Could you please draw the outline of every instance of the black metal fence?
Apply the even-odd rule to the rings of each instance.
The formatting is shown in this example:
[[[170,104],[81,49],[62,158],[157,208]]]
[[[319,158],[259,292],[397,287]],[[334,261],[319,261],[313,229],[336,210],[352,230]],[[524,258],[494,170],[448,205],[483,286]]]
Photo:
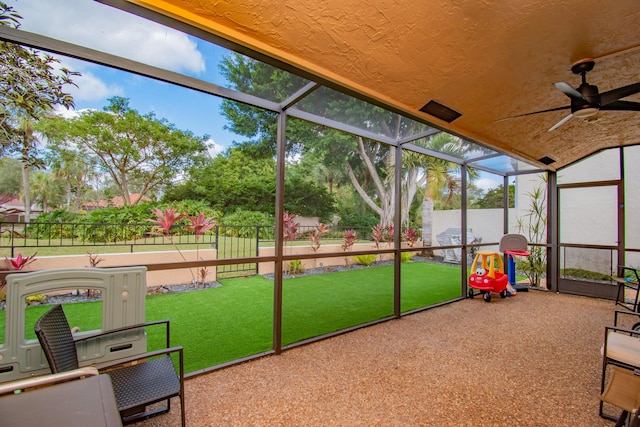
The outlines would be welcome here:
[[[170,237],[159,233],[153,224],[61,223],[6,223],[0,223],[0,251],[13,259],[19,253],[42,250],[48,248],[53,250],[44,253],[53,253],[59,248],[78,248],[78,253],[89,252],[93,253],[108,252],[139,252],[157,249],[161,246],[177,247],[182,250],[209,247],[216,249],[218,259],[253,257],[258,256],[258,247],[262,238],[266,241],[273,240],[273,226],[254,226],[220,225],[198,237],[188,230],[186,225],[176,225],[172,227]],[[257,264],[234,264],[218,266],[218,274],[231,275],[243,275],[257,272]],[[64,253],[72,253],[73,249]]]
[[[81,248],[77,253],[124,252],[138,252],[151,250],[153,246],[176,246],[182,249],[209,247],[217,249],[217,259],[228,259],[254,257],[259,256],[259,247],[275,243],[275,229],[273,225],[218,225],[201,236],[197,236],[188,230],[186,225],[173,225],[170,237],[159,233],[156,226],[151,223],[116,224],[100,223],[47,223],[35,222],[29,223],[5,222],[0,224],[0,249],[4,256],[15,257],[20,253],[41,248],[51,248],[51,253],[56,252],[56,248]],[[342,243],[346,230],[354,230],[358,241],[373,241],[372,230],[366,227],[332,227],[320,237],[323,242]],[[257,263],[222,265],[218,266],[218,275],[229,277],[257,273]],[[317,228],[313,226],[299,226],[295,236],[295,242],[312,242],[311,236]],[[73,249],[64,253],[72,253]],[[386,236],[388,241],[392,236]],[[113,249],[119,247],[123,250]]]

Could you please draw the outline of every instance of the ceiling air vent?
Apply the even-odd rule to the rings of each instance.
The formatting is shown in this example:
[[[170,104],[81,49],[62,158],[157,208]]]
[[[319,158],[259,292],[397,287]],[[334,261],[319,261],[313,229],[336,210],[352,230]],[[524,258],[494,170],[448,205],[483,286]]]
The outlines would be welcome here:
[[[555,160],[547,156],[541,157],[543,158],[538,159],[538,161],[546,165],[549,165],[555,162]]]
[[[461,116],[462,114],[436,101],[431,100],[424,106],[419,110],[431,115],[440,119],[448,123],[452,122]]]

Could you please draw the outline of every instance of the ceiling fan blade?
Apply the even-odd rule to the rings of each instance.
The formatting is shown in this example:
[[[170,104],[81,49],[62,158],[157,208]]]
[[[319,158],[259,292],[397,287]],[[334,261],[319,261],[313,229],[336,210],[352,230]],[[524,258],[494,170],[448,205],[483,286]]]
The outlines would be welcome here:
[[[568,109],[572,108],[569,106],[563,106],[565,107],[560,107],[532,112],[514,116],[504,118],[496,120],[496,122],[498,122],[516,118],[542,113],[556,111]]]
[[[600,94],[601,106],[606,105],[623,98],[640,92],[640,82],[615,89],[605,92]]]
[[[573,115],[572,113],[566,116],[552,127],[548,131],[550,132],[556,129],[573,117]]]
[[[640,103],[636,102],[626,101],[615,101],[606,105],[600,106],[600,110],[629,111],[640,111]]]
[[[563,82],[556,82],[558,83],[554,83],[554,86],[561,91],[571,98],[574,98],[587,101],[586,100],[580,92],[567,83]]]

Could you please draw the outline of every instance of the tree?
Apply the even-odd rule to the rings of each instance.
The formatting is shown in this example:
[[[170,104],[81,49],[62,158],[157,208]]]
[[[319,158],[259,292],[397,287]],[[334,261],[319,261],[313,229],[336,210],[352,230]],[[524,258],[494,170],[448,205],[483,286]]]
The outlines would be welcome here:
[[[0,159],[0,194],[9,194],[15,196],[19,195],[22,187],[21,178],[21,162],[17,159],[5,157]]]
[[[77,149],[85,149],[90,154],[96,157],[99,168],[113,180],[125,205],[137,204],[142,197],[180,177],[183,171],[202,162],[207,148],[205,142],[208,136],[196,137],[189,131],[180,130],[165,120],[156,118],[154,112],[142,115],[129,107],[128,99],[113,96],[103,111],[87,111],[74,118],[69,119],[58,117],[47,119],[39,128],[51,143]],[[133,192],[138,194],[136,200],[130,200]]]
[[[17,154],[22,162],[25,209],[25,221],[29,220],[30,212],[29,170],[33,167],[39,167],[41,163],[33,131],[34,124],[44,115],[52,110],[57,105],[62,105],[68,109],[74,106],[72,96],[64,91],[64,86],[73,84],[72,77],[80,74],[61,67],[56,73],[54,66],[60,61],[51,56],[41,54],[32,49],[8,42],[0,41],[0,132],[1,154]],[[21,17],[13,8],[0,1],[0,25],[18,28]]]
[[[93,189],[90,184],[90,180],[95,177],[97,165],[96,158],[91,156],[84,150],[80,147],[68,148],[64,145],[52,144],[48,144],[45,159],[54,174],[64,180],[65,184],[66,201],[65,204],[68,209],[76,213],[82,204]]]
[[[482,198],[475,200],[472,206],[474,208],[486,209],[493,208],[504,208],[504,186],[501,184],[496,187],[488,190]],[[508,185],[509,208],[513,208],[515,205],[515,185]]]
[[[191,199],[209,201],[212,207],[227,214],[240,210],[262,212],[275,215],[275,189],[276,161],[269,157],[255,157],[253,151],[245,151],[242,146],[236,146],[217,156],[204,166],[190,171],[190,178],[166,192],[165,201]],[[309,215],[327,217],[333,212],[334,199],[323,186],[318,186],[296,171],[295,165],[289,170],[285,185],[285,209],[298,215]]]
[[[395,207],[395,150],[387,145],[375,141],[310,124],[299,120],[287,120],[287,155],[300,154],[304,157],[311,155],[329,170],[343,170],[357,193],[368,207],[378,215],[382,224],[393,222]],[[297,107],[324,117],[337,118],[350,125],[397,140],[407,135],[416,134],[428,128],[422,124],[331,90],[320,89],[322,103],[317,102],[320,95],[314,99],[304,98]],[[233,54],[221,63],[221,71],[234,89],[273,99],[285,99],[299,83],[298,78],[272,68],[257,61]],[[261,112],[257,109],[228,101],[222,103],[222,113],[229,121],[229,128],[238,134],[253,138],[250,142],[266,153],[274,153],[276,128],[272,113]],[[413,164],[396,173],[402,173],[403,191],[403,223],[408,222],[409,207],[418,192],[417,186],[426,185],[428,168],[421,164]],[[456,139],[460,147],[469,147],[463,141]]]
[[[422,199],[421,211],[422,223],[422,233],[423,245],[431,246],[433,232],[432,228],[434,211],[436,205],[450,204],[461,193],[460,166],[456,163],[446,160],[413,152],[407,151],[403,153],[403,166],[412,177],[406,180],[405,189],[403,189],[403,211],[409,211],[415,193],[419,192]],[[420,143],[431,150],[442,152],[454,157],[462,157],[469,149],[469,144],[456,137],[440,131]],[[474,170],[468,169],[467,172],[470,179],[476,176]]]
[[[326,186],[317,184],[304,173],[304,169],[299,170],[297,165],[290,165],[287,169],[285,184],[285,191],[284,210],[290,212],[294,212],[298,215],[305,216],[318,216],[321,221],[328,221],[335,211],[335,199]],[[273,205],[275,207],[275,194],[274,192]]]
[[[53,174],[42,171],[36,171],[36,173],[32,175],[31,180],[32,180],[31,187],[33,202],[39,202],[44,212],[48,211],[50,207],[58,207],[64,201],[64,182],[58,178]]]

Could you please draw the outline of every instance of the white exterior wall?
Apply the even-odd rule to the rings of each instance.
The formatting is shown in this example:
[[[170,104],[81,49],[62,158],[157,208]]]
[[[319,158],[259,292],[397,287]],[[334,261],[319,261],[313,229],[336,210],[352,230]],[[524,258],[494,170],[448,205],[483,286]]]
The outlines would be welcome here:
[[[601,245],[617,245],[617,193],[613,186],[561,190],[559,221],[561,235],[560,242],[567,243]],[[640,162],[640,147],[627,147],[625,151],[626,247],[640,249],[640,223],[637,219],[640,215],[640,170],[637,166]],[[566,184],[605,181],[619,179],[619,161],[618,150],[609,150],[590,157],[572,166],[558,172],[558,184]],[[561,253],[560,268],[580,268],[612,275],[618,261],[615,254],[608,250],[569,248]],[[516,217],[522,217],[528,209],[529,199],[528,193],[540,182],[536,175],[521,175],[516,177]],[[626,266],[640,266],[640,253],[627,252]]]
[[[596,188],[590,188],[562,190],[560,218],[562,243],[617,245],[617,195],[612,187]],[[626,247],[640,249],[640,176],[640,146],[625,148],[625,183]],[[618,179],[619,162],[617,150],[610,150],[590,157],[575,165],[561,170],[558,174],[558,184],[593,182]],[[614,253],[608,250],[570,248],[562,252],[560,262],[561,268],[579,268],[611,274],[618,262]],[[468,228],[473,234],[482,238],[482,242],[497,242],[503,234],[502,209],[469,209],[468,214]],[[509,233],[517,233],[517,219],[525,216],[530,207],[530,194],[538,185],[544,185],[540,174],[524,174],[509,179],[516,184],[516,195],[515,208],[509,210]],[[433,236],[432,246],[438,247],[436,236],[448,228],[461,228],[461,214],[459,210],[434,212]],[[640,253],[626,252],[626,265],[640,268]]]
[[[467,211],[468,225],[467,229],[474,235],[482,239],[482,243],[497,243],[504,234],[503,225],[503,209],[470,209]],[[449,228],[461,228],[461,210],[438,210],[434,211],[433,232],[431,245],[435,247],[439,246],[436,236]],[[516,209],[509,209],[509,224],[515,221]],[[482,249],[490,249],[499,250],[497,245],[494,247],[485,247]],[[442,255],[439,251],[435,251],[437,255]]]

